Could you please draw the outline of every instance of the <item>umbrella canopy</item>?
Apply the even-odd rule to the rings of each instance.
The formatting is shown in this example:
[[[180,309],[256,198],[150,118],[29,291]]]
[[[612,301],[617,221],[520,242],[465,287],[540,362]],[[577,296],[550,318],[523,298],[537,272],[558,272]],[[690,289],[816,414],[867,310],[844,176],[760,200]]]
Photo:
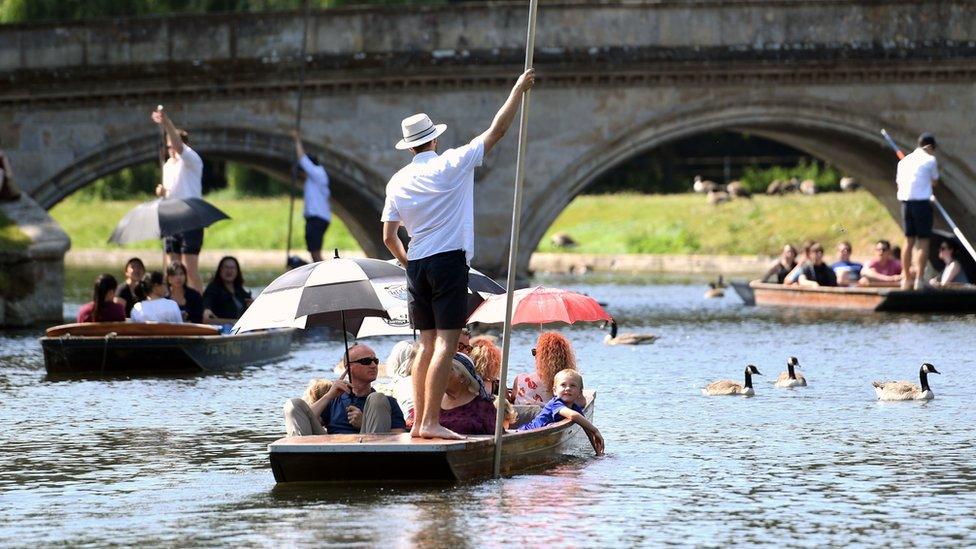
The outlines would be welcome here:
[[[611,317],[599,304],[596,300],[588,296],[566,290],[538,286],[515,291],[513,298],[513,317],[512,324],[543,324],[559,322],[570,324],[581,322],[612,321]],[[506,313],[506,294],[492,296],[482,303],[468,319],[468,323],[504,323]]]
[[[356,335],[357,338],[392,335],[413,335],[414,331],[411,326],[409,319],[408,306],[408,294],[404,271],[403,292],[396,295],[401,295],[403,299],[387,310],[390,318],[371,317],[365,319]],[[474,268],[469,268],[467,313],[470,315],[483,301],[492,295],[503,294],[506,289],[489,277]],[[396,265],[396,260],[390,260],[389,263]]]
[[[212,205],[199,198],[189,198],[187,199],[159,199],[140,204],[126,214],[119,222],[109,239],[109,243],[124,244],[152,239],[156,239],[182,232],[206,227],[220,220],[230,217]]]
[[[387,309],[406,299],[405,272],[402,268],[380,260],[335,258],[306,265],[286,272],[270,283],[235,324],[233,332],[242,332],[275,327],[294,327],[329,326],[354,334],[358,332],[365,318],[375,316],[389,319]]]

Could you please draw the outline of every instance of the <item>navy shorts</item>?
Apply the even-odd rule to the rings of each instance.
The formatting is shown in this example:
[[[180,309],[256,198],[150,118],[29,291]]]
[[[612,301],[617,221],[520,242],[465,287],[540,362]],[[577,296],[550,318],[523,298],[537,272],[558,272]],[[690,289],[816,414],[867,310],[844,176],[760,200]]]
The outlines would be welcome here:
[[[330,222],[322,218],[315,216],[305,218],[305,235],[306,249],[311,252],[314,251],[320,251],[322,248],[324,236],[329,226]]]
[[[202,228],[189,231],[186,231],[169,236],[164,239],[164,248],[166,254],[172,254],[199,255],[203,242],[204,231]]]
[[[407,276],[409,296],[408,309],[412,327],[417,330],[441,329],[445,330],[460,329],[466,325],[467,316],[468,267],[463,249],[433,255],[425,258],[409,261],[407,267]]]
[[[902,209],[903,229],[906,237],[928,238],[931,236],[933,225],[933,210],[931,201],[927,200],[911,200],[902,202]]]

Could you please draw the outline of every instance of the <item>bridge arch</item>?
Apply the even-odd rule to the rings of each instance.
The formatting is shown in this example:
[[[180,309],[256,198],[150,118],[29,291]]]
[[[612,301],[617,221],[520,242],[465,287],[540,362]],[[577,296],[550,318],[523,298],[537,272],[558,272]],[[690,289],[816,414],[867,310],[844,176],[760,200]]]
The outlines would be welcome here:
[[[897,219],[900,215],[893,184],[896,161],[878,132],[884,126],[905,147],[912,143],[922,128],[904,128],[861,113],[853,113],[831,105],[796,102],[748,102],[732,100],[689,105],[677,110],[645,117],[618,134],[615,138],[595,144],[546,184],[547,192],[526,203],[523,210],[533,212],[524,225],[518,264],[525,266],[547,230],[572,200],[603,174],[634,156],[668,143],[710,131],[728,131],[747,132],[784,143],[830,163],[859,180]],[[936,191],[953,217],[970,215],[962,203],[954,198],[953,182],[974,178],[963,162],[940,151],[940,170],[947,175],[945,184]]]
[[[315,143],[306,142],[305,147],[309,153],[327,161],[333,198],[332,204],[334,212],[345,222],[352,234],[369,257],[384,257],[388,255],[377,223],[367,220],[379,220],[384,198],[372,190],[383,187],[384,179],[344,153]],[[38,186],[31,196],[45,209],[49,209],[69,195],[101,178],[128,167],[156,160],[159,143],[159,133],[142,133],[107,143],[98,150],[77,160]],[[263,171],[284,181],[288,181],[294,160],[294,146],[292,138],[285,134],[238,127],[205,128],[194,128],[191,134],[191,145],[203,156],[232,161]]]

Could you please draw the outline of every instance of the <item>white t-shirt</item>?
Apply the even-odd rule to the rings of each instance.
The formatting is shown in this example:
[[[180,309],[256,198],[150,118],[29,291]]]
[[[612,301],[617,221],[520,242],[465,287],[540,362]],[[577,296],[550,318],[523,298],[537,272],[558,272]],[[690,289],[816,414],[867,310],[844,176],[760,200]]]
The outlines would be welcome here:
[[[919,200],[929,200],[932,195],[932,181],[939,179],[937,162],[936,157],[917,147],[913,152],[898,162],[896,179],[897,187],[897,197],[898,201]]]
[[[153,321],[158,322],[179,323],[183,322],[182,315],[178,305],[174,300],[166,298],[159,298],[151,300],[142,301],[135,304],[132,309],[131,314],[131,319],[136,322],[144,322]]]
[[[474,168],[481,165],[484,154],[484,140],[479,136],[466,145],[445,151],[441,156],[432,151],[426,151],[414,156],[413,161],[395,174],[390,180],[386,189],[386,199],[381,220],[403,223],[411,237],[408,249],[408,260],[417,260],[447,251],[464,250],[468,264],[473,257],[474,245],[473,191],[474,179]]]
[[[329,179],[324,166],[314,164],[306,154],[299,161],[300,166],[307,176],[304,185],[304,217],[318,217],[327,221],[331,220]]]
[[[166,190],[166,198],[202,198],[202,188],[201,184],[203,168],[203,162],[199,155],[188,146],[184,144],[182,153],[168,159],[163,166],[163,186]]]

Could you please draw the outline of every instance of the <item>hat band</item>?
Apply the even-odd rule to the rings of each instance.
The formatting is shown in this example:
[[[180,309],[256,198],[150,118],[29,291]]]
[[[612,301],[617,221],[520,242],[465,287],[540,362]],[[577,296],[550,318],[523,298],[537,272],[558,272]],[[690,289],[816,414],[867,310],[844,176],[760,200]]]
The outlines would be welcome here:
[[[404,136],[404,141],[410,141],[422,138],[436,131],[436,126],[432,124],[429,127],[416,133],[409,136]]]

